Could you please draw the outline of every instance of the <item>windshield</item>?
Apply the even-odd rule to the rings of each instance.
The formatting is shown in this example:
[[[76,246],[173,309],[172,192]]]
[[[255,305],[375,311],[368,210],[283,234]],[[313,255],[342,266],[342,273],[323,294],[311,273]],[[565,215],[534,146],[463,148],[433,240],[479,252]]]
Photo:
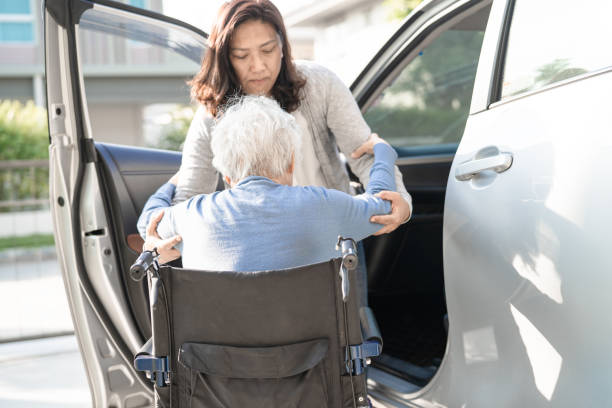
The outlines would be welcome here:
[[[141,15],[95,4],[93,8],[84,12],[79,23],[79,28],[110,34],[128,39],[169,49],[199,64],[207,47],[205,37],[178,25]]]

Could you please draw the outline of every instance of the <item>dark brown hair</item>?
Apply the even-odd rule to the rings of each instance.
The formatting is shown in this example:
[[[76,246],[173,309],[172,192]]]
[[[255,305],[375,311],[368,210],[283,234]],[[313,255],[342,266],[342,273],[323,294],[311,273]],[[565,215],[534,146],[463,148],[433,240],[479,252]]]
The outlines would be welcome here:
[[[220,8],[208,41],[209,47],[203,59],[200,71],[194,77],[190,82],[192,98],[204,105],[213,116],[217,115],[219,108],[227,102],[229,98],[243,93],[238,79],[230,62],[229,46],[232,35],[239,25],[250,20],[257,20],[271,24],[279,36],[282,46],[282,56],[280,72],[271,90],[272,97],[277,101],[284,110],[291,112],[297,109],[300,103],[299,92],[306,82],[298,73],[293,62],[284,24],[281,14],[270,0],[232,0],[223,4]]]

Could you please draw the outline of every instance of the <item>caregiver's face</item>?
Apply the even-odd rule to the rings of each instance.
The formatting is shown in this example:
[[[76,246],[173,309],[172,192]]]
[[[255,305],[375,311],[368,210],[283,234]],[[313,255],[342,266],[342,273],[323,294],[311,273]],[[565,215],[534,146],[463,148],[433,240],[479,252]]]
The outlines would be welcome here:
[[[238,26],[234,32],[230,41],[230,61],[245,94],[270,95],[271,90],[280,72],[282,57],[282,50],[279,37],[271,24],[258,20],[248,20]]]

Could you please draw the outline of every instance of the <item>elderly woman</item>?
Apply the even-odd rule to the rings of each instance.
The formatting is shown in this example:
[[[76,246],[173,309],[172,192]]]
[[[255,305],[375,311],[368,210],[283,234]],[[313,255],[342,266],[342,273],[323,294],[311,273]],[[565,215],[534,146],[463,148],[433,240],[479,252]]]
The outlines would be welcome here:
[[[170,206],[176,185],[171,182],[164,185],[148,200],[138,223],[142,235],[149,220],[157,211],[166,210],[157,229],[163,239],[178,235],[182,237],[182,258],[184,267],[197,269],[247,271],[287,268],[328,260],[338,255],[333,248],[339,234],[359,241],[381,228],[369,220],[372,216],[386,214],[392,209],[390,203],[375,195],[379,191],[395,189],[394,172],[395,151],[385,142],[374,134],[364,146],[364,153],[375,154],[365,194],[353,196],[337,190],[320,187],[292,186],[300,142],[300,127],[294,117],[281,109],[277,102],[266,97],[247,96],[227,109],[212,132],[211,149],[213,156],[212,164],[223,176],[230,189],[214,193],[197,195],[177,205]]]
[[[339,156],[337,146],[345,156],[351,169],[365,187],[374,158],[363,154],[368,147],[359,147],[368,140],[371,131],[365,122],[349,90],[332,72],[314,63],[293,61],[284,23],[278,9],[268,0],[230,0],[221,6],[209,38],[209,49],[204,57],[200,72],[191,81],[192,95],[200,104],[185,141],[175,202],[183,201],[196,194],[214,192],[218,179],[212,160],[211,135],[221,107],[236,95],[266,95],[277,101],[284,110],[292,115],[303,136],[300,149],[296,152],[293,179],[295,185],[321,186],[350,193],[349,179],[344,163]],[[411,199],[402,182],[401,173],[394,168],[397,192],[384,191],[382,196],[392,202],[392,214],[374,217],[374,221],[382,225],[378,233],[390,232],[409,219],[412,208]]]

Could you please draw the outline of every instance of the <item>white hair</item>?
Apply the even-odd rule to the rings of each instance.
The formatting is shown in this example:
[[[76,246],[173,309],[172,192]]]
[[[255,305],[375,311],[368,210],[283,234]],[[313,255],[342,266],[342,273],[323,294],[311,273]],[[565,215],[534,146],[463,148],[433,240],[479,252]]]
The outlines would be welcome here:
[[[217,170],[234,182],[238,182],[248,176],[262,176],[270,178],[279,178],[289,169],[292,159],[299,147],[300,141],[300,130],[293,116],[283,110],[276,101],[264,96],[244,96],[234,100],[229,107],[224,110],[212,133],[211,147],[214,157],[212,163]]]

